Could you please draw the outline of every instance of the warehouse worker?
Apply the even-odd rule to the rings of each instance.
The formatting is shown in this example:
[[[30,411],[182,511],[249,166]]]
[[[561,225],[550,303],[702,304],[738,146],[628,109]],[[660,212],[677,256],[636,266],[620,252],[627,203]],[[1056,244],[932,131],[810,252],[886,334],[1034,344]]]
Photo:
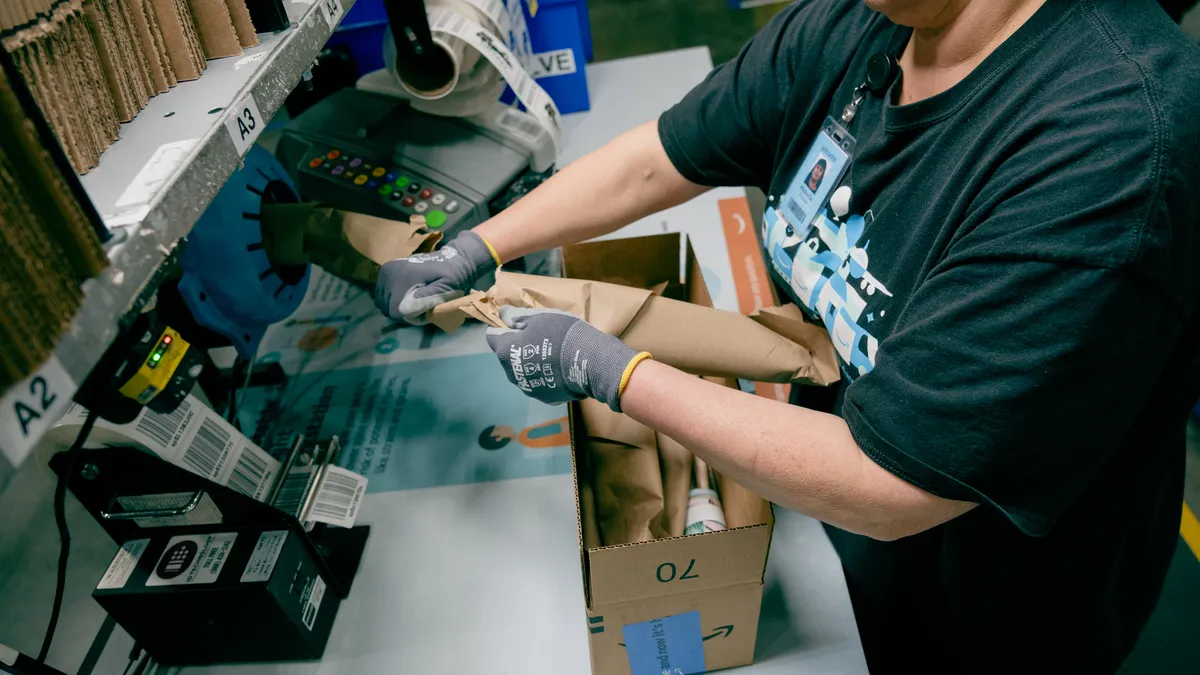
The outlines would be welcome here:
[[[509,330],[492,330],[487,341],[505,364],[512,346],[539,345],[557,386],[531,389],[544,402],[591,396],[682,443],[715,468],[775,503],[822,520],[841,561],[872,672],[1116,672],[1156,603],[1175,546],[1180,515],[1185,415],[1199,395],[1200,312],[1200,53],[1151,0],[810,0],[786,8],[732,61],[720,67],[655,123],[640,126],[570,165],[521,201],[432,256],[384,265],[376,295],[387,314],[415,322],[434,304],[465,292],[482,271],[529,253],[594,237],[720,186],[758,185],[768,196],[764,241],[788,222],[804,240],[786,279],[772,260],[778,286],[828,330],[841,359],[842,380],[825,408],[780,403],[711,384],[666,366],[564,313],[505,309]],[[828,160],[818,191],[803,191],[816,156]],[[828,279],[821,293],[796,292]]]

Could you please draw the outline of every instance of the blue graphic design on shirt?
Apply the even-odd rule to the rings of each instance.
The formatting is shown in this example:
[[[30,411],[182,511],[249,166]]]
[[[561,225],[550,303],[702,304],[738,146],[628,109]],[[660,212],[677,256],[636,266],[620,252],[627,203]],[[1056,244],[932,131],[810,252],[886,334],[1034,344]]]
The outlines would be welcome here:
[[[879,343],[866,327],[886,314],[886,302],[893,294],[869,272],[868,241],[859,243],[864,233],[874,220],[873,212],[838,219],[827,209],[823,209],[800,234],[777,208],[767,208],[764,220],[769,257],[775,271],[787,281],[794,299],[814,317],[823,322],[842,361],[847,375],[852,378],[869,372],[874,366]]]

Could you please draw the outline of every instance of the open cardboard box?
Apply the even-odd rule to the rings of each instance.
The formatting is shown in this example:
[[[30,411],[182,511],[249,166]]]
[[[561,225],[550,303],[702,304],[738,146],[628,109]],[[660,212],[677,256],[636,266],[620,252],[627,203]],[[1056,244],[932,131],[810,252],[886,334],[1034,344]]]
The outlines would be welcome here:
[[[593,675],[683,674],[750,664],[753,660],[767,557],[774,521],[770,504],[725,476],[715,476],[725,511],[728,530],[617,546],[599,546],[593,506],[581,494],[580,485],[591,485],[586,451],[587,435],[578,404],[572,404],[570,412],[573,475],[576,493],[577,523]],[[651,288],[665,282],[664,296],[710,306],[711,299],[691,247],[678,233],[574,245],[563,248],[564,276]]]

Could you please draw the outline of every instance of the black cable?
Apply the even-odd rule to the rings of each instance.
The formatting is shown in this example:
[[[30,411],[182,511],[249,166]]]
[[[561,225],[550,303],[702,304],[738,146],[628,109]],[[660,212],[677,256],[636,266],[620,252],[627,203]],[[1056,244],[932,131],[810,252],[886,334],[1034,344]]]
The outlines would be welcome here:
[[[135,642],[130,652],[128,659],[129,659],[128,663],[123,671],[122,675],[128,675],[135,665],[139,658],[143,657],[143,652],[140,644]]]
[[[70,548],[70,537],[65,514],[65,501],[68,484],[74,473],[79,453],[97,420],[97,414],[93,409],[88,414],[79,433],[71,447],[67,451],[66,468],[57,481],[54,497],[54,514],[60,536],[61,546],[57,572],[55,594],[47,630],[37,660],[41,665],[45,663],[58,624],[65,588],[67,566]]]

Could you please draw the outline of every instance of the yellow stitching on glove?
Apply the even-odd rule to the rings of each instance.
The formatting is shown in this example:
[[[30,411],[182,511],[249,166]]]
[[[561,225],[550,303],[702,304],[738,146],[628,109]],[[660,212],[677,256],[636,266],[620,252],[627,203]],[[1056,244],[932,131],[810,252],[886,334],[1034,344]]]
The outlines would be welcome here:
[[[652,355],[648,352],[641,352],[632,359],[626,367],[622,375],[618,392],[618,398],[622,395],[636,366],[646,359],[653,359]]]
[[[495,249],[490,242],[487,241],[484,237],[480,236],[480,238],[484,243],[488,249],[491,254],[497,265],[497,266],[501,266],[503,262]]]

